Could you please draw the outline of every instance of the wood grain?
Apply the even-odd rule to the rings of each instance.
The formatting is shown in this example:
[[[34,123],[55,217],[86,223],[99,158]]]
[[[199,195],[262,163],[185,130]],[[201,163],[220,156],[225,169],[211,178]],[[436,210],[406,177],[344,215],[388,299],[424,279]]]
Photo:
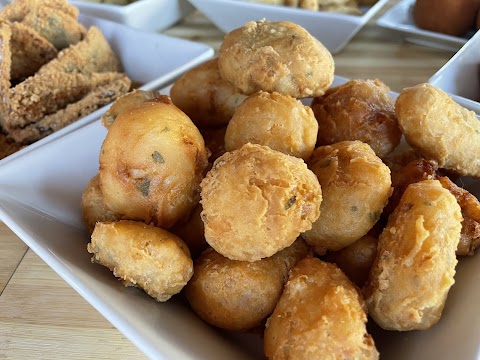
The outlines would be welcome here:
[[[7,226],[0,222],[0,296],[26,252],[28,248]]]

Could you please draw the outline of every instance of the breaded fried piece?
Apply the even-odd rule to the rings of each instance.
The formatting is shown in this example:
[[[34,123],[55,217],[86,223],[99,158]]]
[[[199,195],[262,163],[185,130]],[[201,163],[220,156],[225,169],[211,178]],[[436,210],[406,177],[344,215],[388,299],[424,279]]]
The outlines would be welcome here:
[[[19,22],[14,22],[10,24],[12,35],[10,44],[12,60],[11,61],[11,79],[18,81],[33,75],[45,64],[56,57],[59,51],[53,45],[31,28]]]
[[[88,81],[91,87],[82,98],[75,102],[70,103],[64,108],[60,109],[54,113],[43,117],[39,120],[21,128],[11,129],[10,134],[16,141],[24,143],[30,143],[40,139],[72,123],[80,118],[89,114],[103,106],[109,104],[122,94],[126,93],[129,89],[132,81],[125,75],[121,73],[103,73],[101,74],[93,74]],[[78,74],[74,76],[84,76]]]
[[[15,142],[11,139],[7,137],[7,135],[0,131],[0,160],[14,153],[24,147],[22,146],[24,145]]]
[[[5,101],[8,100],[8,96],[11,85],[10,79],[11,59],[11,55],[10,43],[12,34],[11,27],[6,23],[0,23],[0,56],[2,60],[0,62],[0,94],[2,94],[2,101],[0,101],[0,125],[5,131]]]
[[[40,69],[37,74],[41,74],[49,72],[58,72],[75,73],[90,74],[96,72],[108,72],[121,71],[121,66],[117,57],[113,51],[100,30],[97,27],[93,26],[89,28],[84,40],[62,51],[58,54],[57,58],[51,61]]]
[[[0,20],[16,21],[20,21],[33,9],[40,5],[42,6],[51,8],[63,13],[73,18],[77,18],[79,14],[79,9],[64,0],[15,0],[9,4],[4,7],[0,13]]]
[[[102,124],[104,126],[108,129],[115,120],[118,115],[129,107],[133,105],[139,104],[157,97],[161,94],[157,91],[145,91],[136,89],[132,91],[119,97],[118,97],[112,105],[107,111],[101,118]]]

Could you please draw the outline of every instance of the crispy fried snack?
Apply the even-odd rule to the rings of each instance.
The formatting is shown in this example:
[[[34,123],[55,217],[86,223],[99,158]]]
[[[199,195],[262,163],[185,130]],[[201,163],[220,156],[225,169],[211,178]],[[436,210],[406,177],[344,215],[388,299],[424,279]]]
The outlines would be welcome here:
[[[93,254],[92,261],[107,267],[113,272],[115,276],[121,279],[125,286],[136,286],[142,289],[149,295],[161,303],[168,300],[174,295],[180,292],[193,275],[193,265],[188,248],[181,239],[165,230],[139,222],[122,220],[117,222],[100,222],[96,224],[91,240],[87,247],[88,252]]]
[[[440,319],[449,289],[453,284],[457,260],[455,254],[460,238],[462,216],[460,207],[453,195],[436,180],[424,180],[407,187],[396,209],[389,219],[387,226],[380,236],[377,256],[364,291],[369,313],[378,325],[385,329],[396,330],[413,330],[428,329]]]
[[[320,186],[316,177],[307,167],[303,160],[273,150],[264,146],[253,144],[246,144],[240,149],[226,153],[215,161],[213,167],[201,184],[201,201],[203,208],[201,215],[205,225],[205,235],[207,242],[218,252],[231,260],[255,261],[268,257],[291,245],[301,233],[311,228],[313,222],[318,218],[320,205],[322,198]]]
[[[210,163],[213,163],[215,160],[226,152],[225,146],[225,142],[224,140],[227,127],[220,127],[218,128],[200,128],[199,130],[203,137],[205,142],[205,146],[208,148],[211,153],[209,160]]]
[[[394,102],[389,94],[389,88],[379,80],[351,80],[346,83],[336,87],[328,89],[322,97],[315,98],[312,103],[312,109],[319,124],[317,145],[328,145],[347,140],[359,140],[369,145],[381,159],[394,150],[400,142],[401,134],[395,114]]]
[[[297,263],[292,270],[284,291],[273,313],[267,321],[264,337],[264,349],[266,358],[271,360],[290,359],[306,360],[315,359],[378,359],[379,355],[372,338],[367,332],[365,325],[367,321],[364,302],[358,290],[336,266],[314,258],[305,258]]]
[[[315,250],[319,255],[323,255],[328,250],[337,251],[353,243],[366,234],[376,223],[392,192],[390,170],[373,151],[368,144],[357,141],[345,141],[317,148],[308,162],[309,167],[316,175],[322,188],[323,198],[321,206],[321,215],[313,225],[312,229],[306,232],[302,236]]]
[[[158,226],[168,228],[177,223],[184,222],[198,203],[200,190],[199,184],[203,177],[208,155],[201,134],[188,117],[172,103],[168,96],[160,96],[154,99],[128,107],[126,111],[120,113],[110,127],[102,146],[100,156],[100,185],[106,206],[125,218],[144,221],[148,223],[152,222]]]
[[[211,248],[205,251],[194,263],[194,275],[186,287],[186,296],[195,313],[208,323],[221,328],[233,331],[244,331],[260,326],[263,320],[271,314],[279,299],[291,268],[309,253],[309,246],[300,238],[290,246],[277,253],[271,257],[253,262],[231,260],[222,256]]]
[[[218,64],[220,73],[223,78],[236,86],[240,92],[249,95],[261,90],[271,92],[277,92],[297,98],[317,96],[321,96],[333,81],[334,67],[334,61],[328,50],[316,39],[300,26],[287,21],[273,22],[263,20],[255,22],[249,22],[241,28],[234,30],[226,35],[220,48]]]
[[[204,232],[204,225],[200,215],[202,210],[201,204],[198,204],[190,215],[187,221],[183,223],[176,225],[169,230],[179,237],[185,242],[189,249],[193,259],[195,259],[209,246],[205,239]]]
[[[7,137],[8,136],[1,131],[0,132],[0,160],[14,153],[24,147],[20,144]]]
[[[480,123],[473,111],[469,111],[453,101],[446,93],[430,84],[422,84],[402,90],[396,102],[395,109],[400,127],[408,143],[423,157],[428,160],[435,160],[441,168],[445,168],[466,176],[480,177]]]
[[[234,113],[236,108],[242,103],[246,96],[239,93],[235,87],[221,77],[218,68],[218,59],[212,59],[187,72],[179,79],[174,84],[170,92],[171,97],[174,104],[187,114],[197,126],[201,128],[216,127],[227,125]]]
[[[89,182],[83,191],[81,200],[82,218],[89,234],[93,233],[95,226],[97,222],[113,222],[121,219],[120,215],[115,213],[106,207],[103,201],[103,197],[99,183],[99,177],[97,173]]]
[[[318,124],[311,109],[292,97],[274,92],[270,93],[260,91],[248,97],[236,110],[227,127],[225,138],[225,147],[227,151],[235,150],[247,143],[254,143],[266,146],[278,151],[307,160],[311,155],[315,147],[318,129]]]

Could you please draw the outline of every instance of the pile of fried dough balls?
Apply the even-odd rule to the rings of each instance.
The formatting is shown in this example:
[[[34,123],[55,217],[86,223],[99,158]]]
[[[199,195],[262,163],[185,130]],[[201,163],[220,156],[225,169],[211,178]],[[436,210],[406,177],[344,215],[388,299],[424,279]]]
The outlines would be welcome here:
[[[118,99],[102,119],[108,131],[101,149],[99,171],[86,188],[81,201],[85,223],[92,236],[87,250],[94,255],[92,260],[107,267],[128,286],[137,286],[159,301],[165,301],[182,290],[195,313],[208,323],[229,331],[256,331],[264,326],[264,352],[268,359],[376,359],[380,356],[366,328],[367,314],[382,328],[402,331],[428,328],[439,320],[449,289],[453,285],[457,255],[472,255],[480,242],[480,204],[474,196],[458,186],[447,175],[480,177],[480,126],[474,114],[454,103],[446,94],[427,83],[403,90],[395,103],[385,85],[378,80],[353,80],[333,88],[334,61],[327,49],[300,26],[287,22],[262,21],[250,22],[226,35],[217,57],[188,72],[173,85],[170,98],[155,92],[134,91]],[[412,149],[396,152],[403,134]],[[298,98],[314,98],[310,108]]]

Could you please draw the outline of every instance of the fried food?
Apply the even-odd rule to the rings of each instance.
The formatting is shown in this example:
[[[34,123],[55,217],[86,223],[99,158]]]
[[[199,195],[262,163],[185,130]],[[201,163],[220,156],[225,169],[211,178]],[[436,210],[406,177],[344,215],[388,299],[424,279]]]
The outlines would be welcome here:
[[[227,151],[235,150],[247,143],[253,143],[267,146],[274,150],[306,160],[310,157],[315,147],[318,129],[318,124],[311,109],[290,96],[260,91],[248,97],[237,109],[227,127],[225,138],[225,147]]]
[[[193,211],[186,222],[178,224],[170,229],[170,231],[179,237],[185,242],[189,249],[193,259],[195,259],[209,246],[205,239],[204,232],[204,225],[200,215],[202,210],[202,205],[198,204]]]
[[[221,127],[219,128],[200,128],[199,130],[203,137],[205,142],[205,146],[208,148],[211,153],[209,160],[210,163],[213,163],[215,160],[226,152],[225,146],[225,142],[224,140],[227,127]]]
[[[369,233],[352,244],[338,251],[329,253],[325,259],[326,261],[335,263],[347,276],[353,283],[359,287],[362,287],[368,279],[369,274],[376,257],[377,251],[378,236]]]
[[[364,292],[370,316],[384,329],[405,331],[412,330],[428,329],[439,320],[450,288],[453,284],[457,260],[455,254],[460,238],[462,217],[460,208],[454,196],[436,180],[424,180],[407,187],[396,209],[389,219],[387,226],[380,236],[377,256]]]
[[[0,132],[0,160],[10,155],[23,148],[23,145],[22,145],[7,137],[8,136],[1,131]]]
[[[201,128],[217,127],[227,125],[234,113],[236,108],[242,103],[246,96],[239,93],[235,87],[221,77],[218,68],[218,58],[206,62],[187,72],[179,79],[175,82],[170,92],[173,103],[188,115],[197,126]]]
[[[425,159],[437,161],[439,167],[454,171],[461,175],[467,176],[480,177],[480,124],[474,112],[466,109],[453,101],[446,93],[430,84],[422,84],[404,89],[396,100],[395,109],[400,127],[409,145]]]
[[[389,94],[389,88],[379,80],[351,80],[344,84],[327,90],[323,96],[314,99],[311,106],[319,125],[317,145],[328,145],[347,140],[359,140],[369,145],[381,159],[394,150],[400,142],[401,132],[395,114],[394,102]]]
[[[267,321],[264,337],[264,349],[266,359],[378,359],[379,355],[372,338],[367,332],[365,325],[367,321],[364,302],[358,290],[336,266],[314,258],[305,258],[297,263],[292,270],[284,291],[273,313]]]
[[[102,146],[100,156],[100,185],[106,206],[128,219],[141,220],[147,223],[153,222],[157,226],[168,228],[187,219],[190,213],[198,203],[200,190],[199,185],[204,175],[208,156],[202,136],[188,117],[172,103],[168,96],[159,96],[158,98],[128,107],[126,111],[120,113],[110,127]]]
[[[238,88],[240,92],[249,95],[261,90],[269,92],[277,92],[297,98],[321,96],[333,81],[334,63],[332,56],[326,48],[316,39],[300,26],[286,21],[273,22],[262,20],[255,22],[249,22],[241,28],[234,30],[226,35],[219,51],[218,67],[222,78],[230,82]]]
[[[93,233],[95,226],[97,222],[113,222],[122,219],[119,215],[107,208],[103,202],[103,196],[99,184],[99,177],[97,173],[89,182],[83,191],[81,200],[82,218],[89,234]]]
[[[139,222],[122,220],[117,222],[100,222],[96,224],[91,240],[87,247],[88,252],[93,254],[92,262],[98,263],[110,269],[114,275],[122,280],[125,286],[135,286],[141,288],[149,295],[161,303],[168,300],[174,295],[180,292],[193,275],[193,265],[188,248],[181,239],[165,230]]]
[[[319,255],[323,255],[328,250],[337,251],[353,243],[366,234],[376,223],[392,192],[390,170],[373,151],[368,144],[357,141],[344,141],[331,145],[323,146],[316,149],[308,163],[309,168],[316,174],[322,188],[323,198],[320,210],[321,214],[310,230],[305,232],[302,236],[314,249]]]
[[[291,268],[301,259],[308,255],[310,247],[300,238],[290,246],[277,253],[271,257],[253,262],[231,260],[224,257],[210,248],[203,253],[194,263],[194,275],[186,287],[185,293],[190,304],[195,313],[209,324],[232,331],[244,331],[260,326],[263,320],[271,314],[279,299]]]
[[[218,252],[231,260],[255,261],[268,257],[291,245],[301,233],[311,228],[313,222],[318,218],[320,205],[322,198],[320,186],[316,177],[307,167],[303,160],[276,151],[264,146],[253,144],[247,144],[237,150],[226,153],[217,159],[201,184],[201,201],[203,208],[201,215],[205,226],[205,235],[207,242]]]

